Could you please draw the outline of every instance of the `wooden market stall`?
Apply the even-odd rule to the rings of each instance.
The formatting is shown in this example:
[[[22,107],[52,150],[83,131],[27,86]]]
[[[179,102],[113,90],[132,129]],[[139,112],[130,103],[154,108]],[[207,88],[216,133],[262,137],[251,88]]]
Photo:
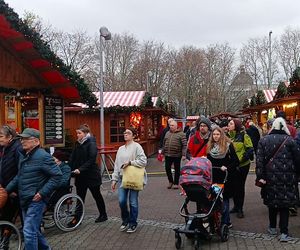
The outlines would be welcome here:
[[[18,133],[27,127],[35,128],[41,131],[41,142],[42,146],[64,146],[65,140],[64,131],[64,107],[65,103],[82,100],[81,101],[90,105],[96,104],[96,99],[85,84],[83,80],[77,73],[72,71],[64,65],[62,61],[50,50],[48,45],[42,41],[40,35],[36,32],[28,27],[8,5],[4,1],[0,0],[0,108],[0,124],[8,124],[16,128]]]
[[[268,90],[263,90],[267,103],[250,107],[243,110],[244,113],[248,113],[252,115],[257,118],[258,123],[263,124],[269,119],[267,118],[273,118],[279,110],[285,111],[287,121],[293,124],[300,118],[300,107],[299,109],[300,101],[300,68],[298,68],[294,71],[293,76],[290,80],[290,83],[286,82],[283,83],[286,89],[285,91],[279,90],[272,89]]]
[[[170,115],[168,112],[161,108],[156,106],[157,98],[152,97],[151,102],[147,104],[147,96],[145,91],[120,91],[116,92],[104,92],[104,105],[105,115],[104,119],[105,135],[105,146],[111,148],[117,148],[124,143],[124,137],[123,133],[126,127],[132,126],[137,129],[137,140],[143,147],[148,156],[157,152],[161,129]],[[71,106],[65,107],[65,118],[66,126],[74,138],[76,129],[80,124],[87,123],[91,129],[99,144],[100,132],[100,121],[99,106],[92,110],[86,108],[88,107],[79,103],[75,103]],[[94,94],[99,98],[99,92]]]

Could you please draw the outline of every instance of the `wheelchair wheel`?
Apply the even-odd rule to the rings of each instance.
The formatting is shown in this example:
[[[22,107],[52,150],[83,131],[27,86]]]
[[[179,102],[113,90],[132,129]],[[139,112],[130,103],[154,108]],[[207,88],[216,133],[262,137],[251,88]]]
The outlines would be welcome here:
[[[0,221],[0,230],[1,234],[0,241],[0,249],[12,249],[21,250],[22,241],[21,239],[21,235],[18,229],[15,225],[10,222],[6,221]]]
[[[84,204],[82,200],[78,195],[74,194],[67,194],[62,197],[59,200],[55,206],[54,213],[54,221],[57,227],[61,230],[65,232],[68,232],[73,230],[77,228],[81,223],[84,217],[85,211]]]

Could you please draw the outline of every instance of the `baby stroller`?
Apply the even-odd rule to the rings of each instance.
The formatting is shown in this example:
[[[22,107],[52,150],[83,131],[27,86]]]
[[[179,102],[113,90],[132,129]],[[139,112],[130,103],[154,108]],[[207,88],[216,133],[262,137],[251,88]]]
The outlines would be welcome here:
[[[175,233],[175,243],[176,249],[180,249],[182,242],[180,234],[185,234],[187,238],[194,239],[194,245],[195,249],[200,249],[200,240],[205,239],[210,240],[214,234],[218,234],[223,242],[227,241],[229,237],[229,227],[225,224],[221,224],[222,209],[223,198],[222,194],[224,189],[224,185],[227,179],[227,171],[225,171],[225,175],[223,183],[217,184],[212,184],[212,173],[213,169],[219,169],[215,171],[220,171],[220,168],[215,168],[211,166],[211,162],[205,157],[194,158],[184,165],[181,170],[180,184],[186,194],[186,198],[180,209],[180,215],[185,218],[185,225],[181,227],[174,229]],[[190,213],[188,209],[188,205],[190,201],[196,202],[197,209],[196,213]]]

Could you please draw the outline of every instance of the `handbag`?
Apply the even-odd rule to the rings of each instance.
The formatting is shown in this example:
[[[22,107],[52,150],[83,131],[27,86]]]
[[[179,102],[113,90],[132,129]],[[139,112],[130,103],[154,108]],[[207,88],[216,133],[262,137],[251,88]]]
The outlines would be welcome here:
[[[127,189],[131,189],[139,191],[143,190],[144,182],[144,177],[145,167],[138,167],[131,165],[130,165],[123,169],[122,186],[123,188]]]
[[[266,167],[266,168],[270,166],[273,161],[275,157],[278,153],[285,143],[287,141],[288,137],[286,137],[284,141],[274,150],[277,151],[273,154],[272,155],[268,161],[265,167]],[[261,188],[266,184],[261,183],[261,182],[258,181],[260,180],[255,180],[255,186],[257,186]]]

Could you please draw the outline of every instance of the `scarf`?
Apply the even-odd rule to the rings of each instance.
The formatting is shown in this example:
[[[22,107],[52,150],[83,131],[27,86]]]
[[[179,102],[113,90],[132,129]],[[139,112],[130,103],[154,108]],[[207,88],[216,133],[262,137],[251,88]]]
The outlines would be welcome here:
[[[83,137],[80,141],[79,139],[77,140],[80,145],[81,143],[81,145],[88,139],[89,139],[90,136],[91,138],[91,134],[89,133],[87,133],[85,137]]]
[[[227,143],[227,147],[224,153],[222,155],[220,152],[219,144],[215,143],[214,144],[209,153],[210,153],[211,157],[215,159],[221,159],[225,158],[226,155],[229,149],[229,145],[231,144]]]

